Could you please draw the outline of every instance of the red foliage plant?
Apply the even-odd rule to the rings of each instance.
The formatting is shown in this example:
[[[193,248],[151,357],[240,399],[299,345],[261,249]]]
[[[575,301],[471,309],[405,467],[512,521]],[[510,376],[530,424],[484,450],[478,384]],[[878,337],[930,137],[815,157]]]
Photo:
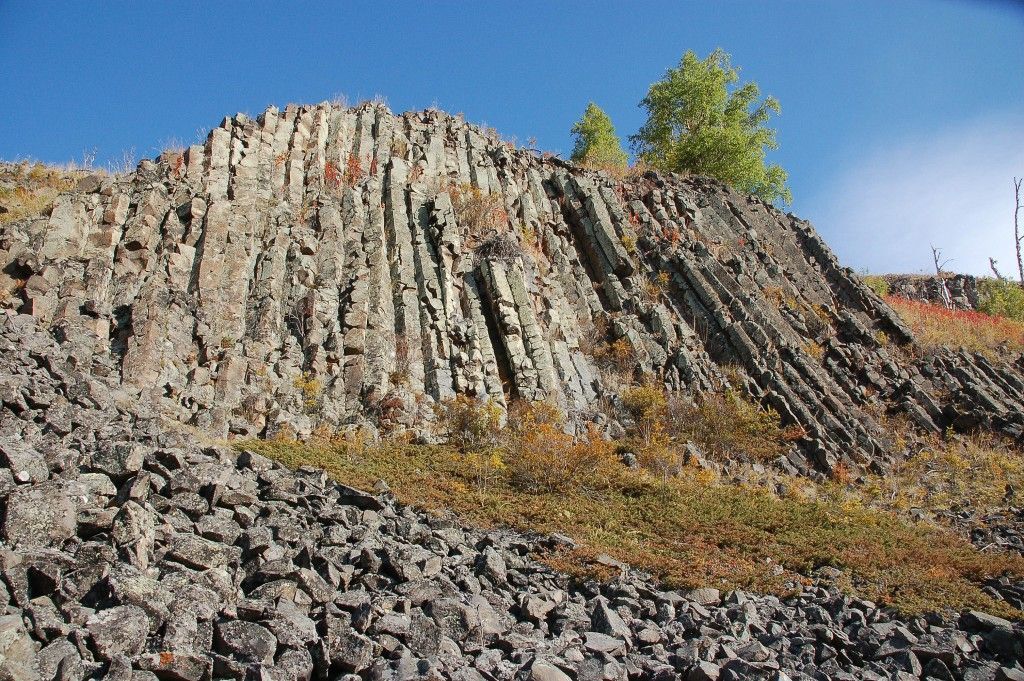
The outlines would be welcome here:
[[[357,154],[351,154],[348,158],[344,176],[344,180],[347,186],[354,187],[363,177],[364,172],[362,166],[361,160]]]
[[[325,168],[324,176],[327,184],[334,187],[340,186],[341,182],[341,177],[337,165],[330,161],[327,161]]]
[[[988,354],[1000,347],[1018,351],[1024,350],[1024,323],[1015,320],[974,311],[948,309],[943,306],[917,301],[895,296],[886,296],[886,302],[894,308],[913,330],[919,343],[927,347],[960,347]]]

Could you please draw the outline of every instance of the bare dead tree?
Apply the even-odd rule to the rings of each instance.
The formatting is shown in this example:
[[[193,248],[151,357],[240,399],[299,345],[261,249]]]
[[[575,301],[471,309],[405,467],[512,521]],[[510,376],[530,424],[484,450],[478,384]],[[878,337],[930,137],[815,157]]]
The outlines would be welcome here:
[[[942,255],[942,251],[933,245],[930,245],[932,251],[934,264],[936,273],[937,286],[943,305],[948,309],[952,309],[952,298],[947,285],[944,270],[945,267],[952,259],[941,260]]]
[[[1024,238],[1020,231],[1019,216],[1022,207],[1021,198],[1021,189],[1024,178],[1013,178],[1015,190],[1014,233],[1020,285],[1024,289],[1024,258],[1022,258],[1022,242]]]
[[[1006,277],[1000,273],[997,267],[997,260],[991,257],[989,257],[990,268],[994,275],[996,279],[1002,281],[1006,281]]]

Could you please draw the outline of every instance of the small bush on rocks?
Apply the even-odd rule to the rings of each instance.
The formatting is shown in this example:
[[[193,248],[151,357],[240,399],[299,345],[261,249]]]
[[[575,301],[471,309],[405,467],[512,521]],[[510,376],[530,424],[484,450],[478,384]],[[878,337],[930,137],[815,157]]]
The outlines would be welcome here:
[[[755,461],[771,460],[784,453],[788,446],[786,441],[792,439],[781,426],[778,415],[772,410],[762,408],[756,403],[731,390],[726,392],[705,395],[692,402],[680,396],[674,396],[669,399],[666,411],[667,428],[674,438],[681,441],[690,441],[698,445],[703,452],[713,459],[720,461],[739,458]]]
[[[878,296],[883,297],[888,296],[890,288],[888,282],[884,277],[876,275],[864,275],[863,278],[864,283],[875,292]]]
[[[503,231],[507,226],[509,217],[504,205],[501,194],[497,193],[488,194],[481,191],[479,187],[468,184],[450,186],[448,190],[459,225],[468,231],[470,235],[479,237],[489,231]]]

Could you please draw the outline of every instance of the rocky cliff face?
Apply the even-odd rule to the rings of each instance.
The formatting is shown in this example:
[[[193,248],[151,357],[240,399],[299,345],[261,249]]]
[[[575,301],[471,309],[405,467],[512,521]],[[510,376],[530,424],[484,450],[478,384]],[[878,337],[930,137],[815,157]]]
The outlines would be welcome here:
[[[911,334],[889,308],[838,261],[809,224],[712,181],[648,175],[620,181],[506,144],[457,118],[434,111],[396,115],[375,104],[348,110],[320,104],[227,119],[200,145],[144,163],[129,177],[90,177],[58,199],[49,217],[12,224],[0,233],[1,279],[11,305],[36,317],[89,374],[110,377],[152,401],[161,413],[220,436],[367,424],[382,430],[427,428],[435,404],[462,393],[507,403],[513,399],[553,399],[574,418],[616,427],[608,409],[625,383],[649,380],[691,394],[737,387],[772,408],[808,434],[782,466],[797,470],[883,464],[891,454],[875,413],[904,411],[922,428],[984,424],[1018,437],[1024,432],[1024,360],[996,367],[975,356],[954,355],[917,361],[895,347],[912,347]]]

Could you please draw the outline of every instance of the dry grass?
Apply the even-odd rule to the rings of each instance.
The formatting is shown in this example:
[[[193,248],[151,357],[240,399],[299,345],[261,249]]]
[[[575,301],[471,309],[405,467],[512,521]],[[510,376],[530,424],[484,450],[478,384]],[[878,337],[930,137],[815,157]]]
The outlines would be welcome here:
[[[978,312],[949,310],[941,306],[890,296],[885,300],[911,328],[919,345],[926,350],[945,348],[962,348],[972,352],[978,352],[990,357],[995,357],[1007,351],[1014,352],[1024,351],[1024,323],[1002,317],[993,316]]]
[[[666,482],[642,470],[633,471],[622,466],[582,466],[581,484],[552,486],[521,481],[502,461],[490,467],[484,485],[464,452],[448,447],[385,443],[354,448],[344,444],[273,440],[238,442],[238,449],[248,448],[292,466],[309,465],[322,467],[337,480],[367,489],[384,479],[402,502],[435,511],[454,511],[468,523],[484,526],[506,526],[545,533],[564,532],[581,543],[577,552],[557,558],[557,566],[581,575],[593,576],[592,555],[604,553],[652,573],[671,587],[692,587],[706,585],[781,593],[818,567],[831,566],[841,571],[840,585],[849,591],[909,613],[970,607],[1017,618],[1022,614],[980,591],[985,579],[1003,574],[1024,575],[1024,559],[1007,555],[982,553],[949,531],[927,524],[908,524],[895,514],[870,508],[854,499],[778,497],[763,489],[716,482],[710,474],[689,469]],[[556,437],[547,449],[528,444],[546,457],[558,457],[564,441]]]
[[[59,194],[74,188],[78,180],[88,172],[72,166],[63,167],[46,165],[41,163],[22,162],[15,164],[0,163],[0,208],[0,225],[46,214]]]
[[[459,225],[468,232],[470,237],[480,238],[490,232],[502,232],[508,229],[509,215],[505,208],[503,198],[500,193],[484,193],[477,187],[467,184],[450,186],[448,190]]]
[[[1009,490],[1024,490],[1024,453],[1010,443],[986,433],[943,441],[934,437],[920,452],[898,464],[885,476],[874,476],[858,489],[858,494],[870,505],[899,512],[917,509],[933,513],[966,511],[982,515],[1006,507]]]
[[[765,409],[734,391],[703,395],[693,403],[679,396],[672,396],[667,399],[665,418],[667,430],[676,442],[692,441],[711,459],[719,461],[731,460],[768,461],[786,453],[788,442],[802,435],[802,430],[782,429],[778,413]]]

